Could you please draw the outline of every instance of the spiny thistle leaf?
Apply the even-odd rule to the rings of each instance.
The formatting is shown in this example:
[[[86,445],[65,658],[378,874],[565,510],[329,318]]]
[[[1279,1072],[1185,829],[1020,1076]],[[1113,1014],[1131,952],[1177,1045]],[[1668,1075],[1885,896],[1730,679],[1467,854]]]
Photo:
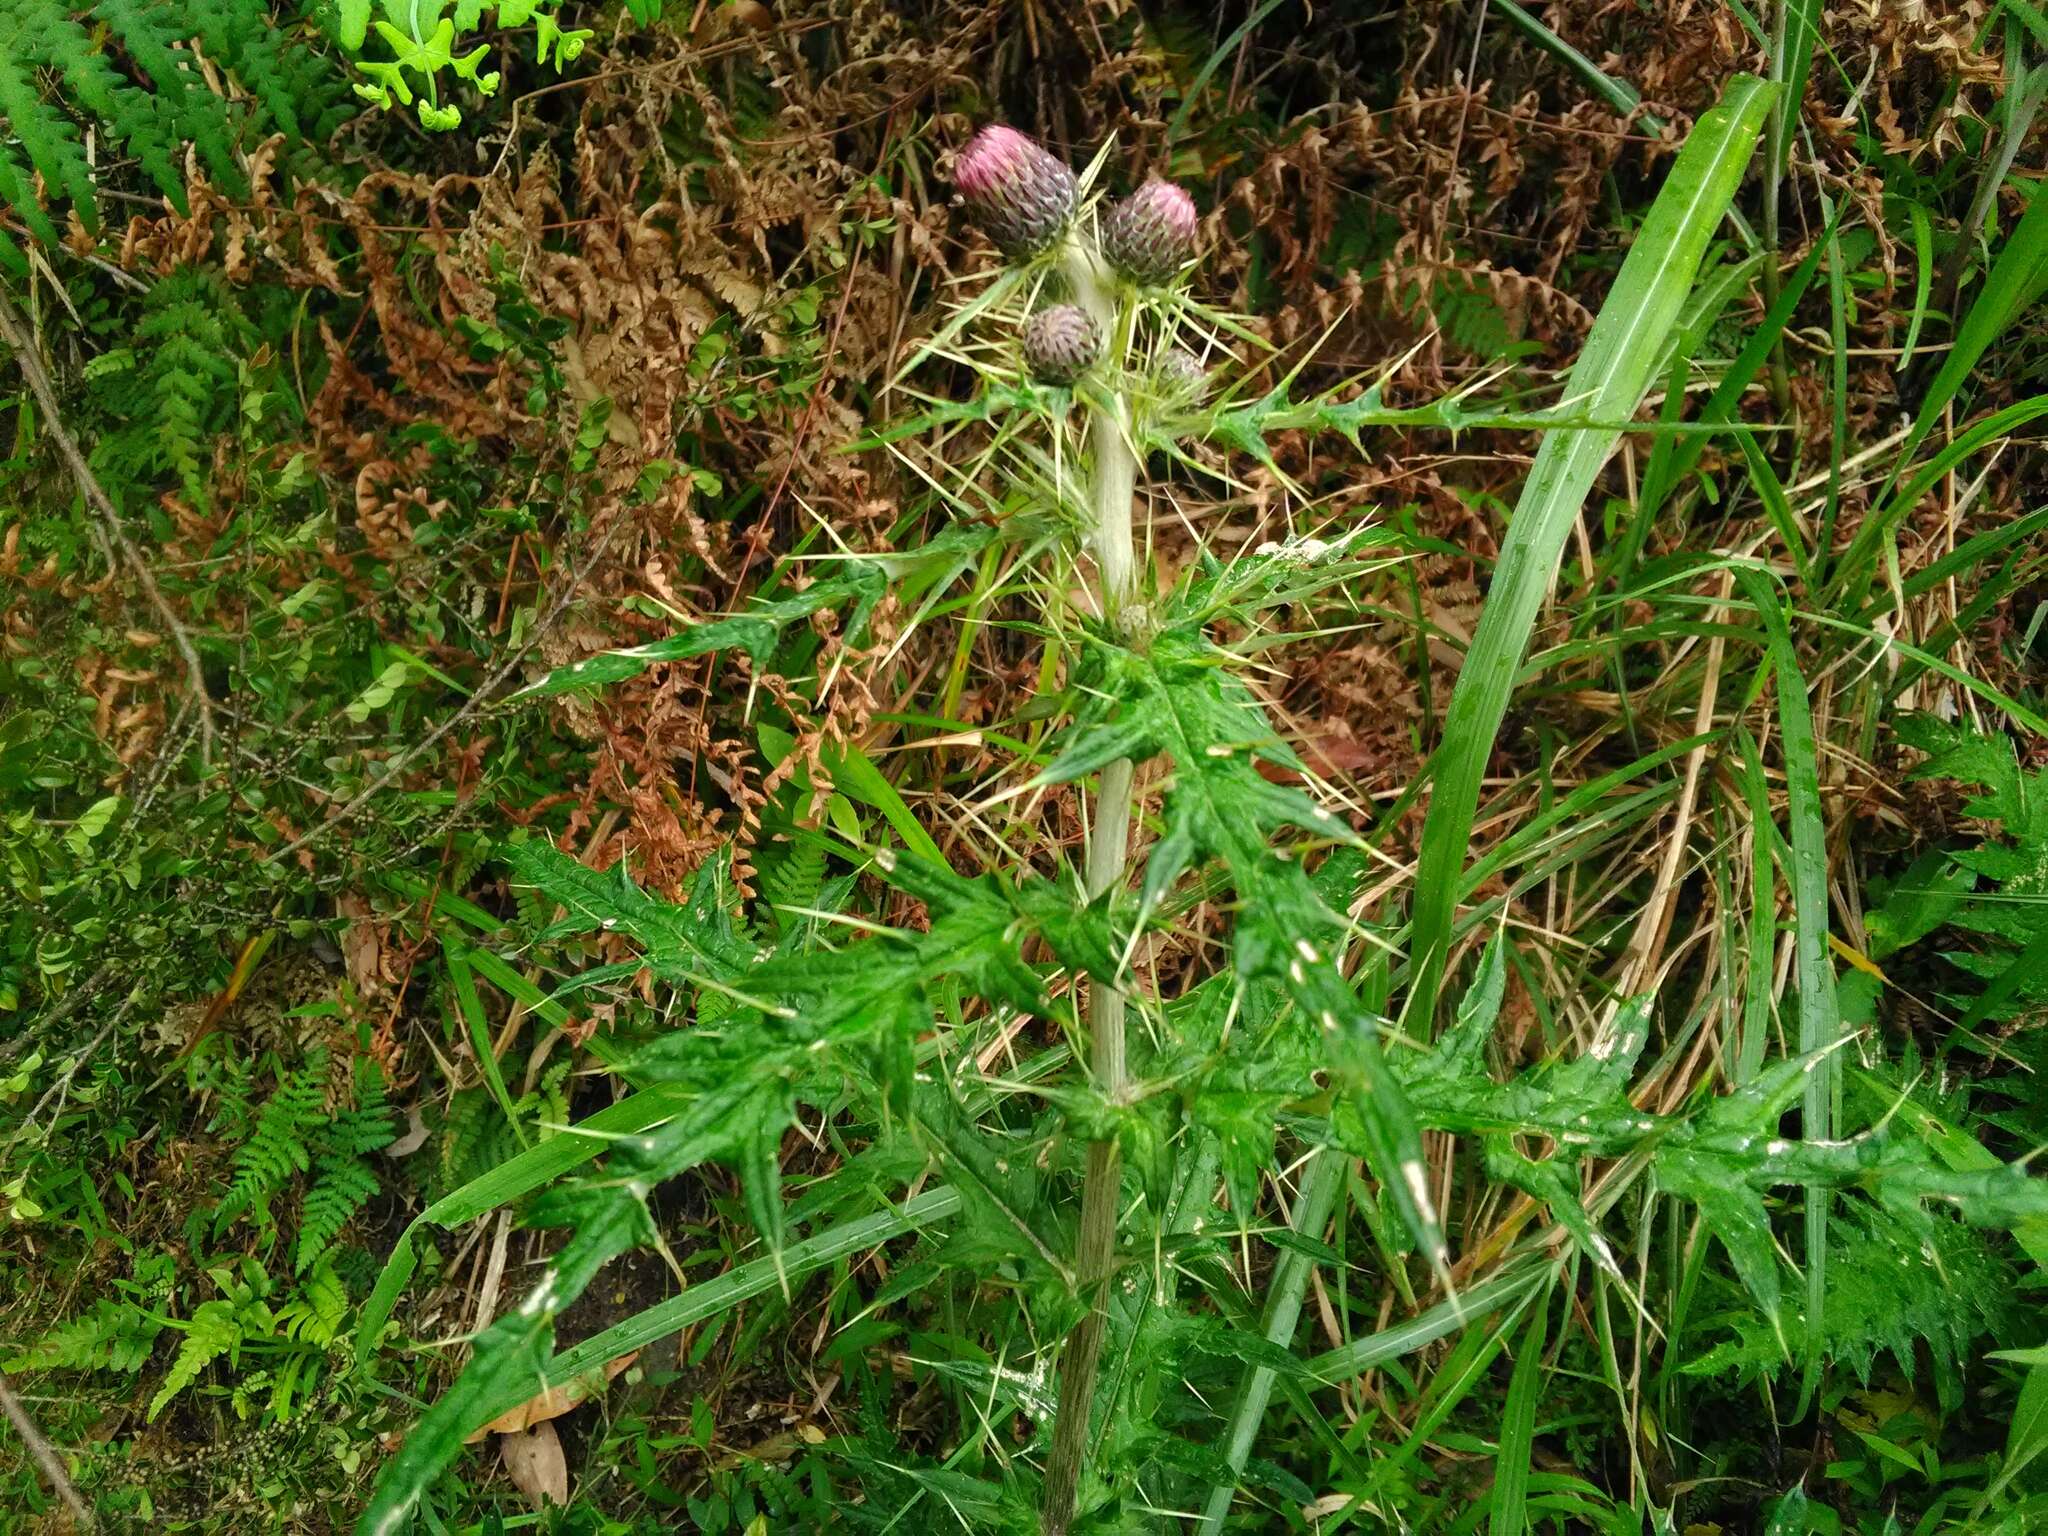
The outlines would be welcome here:
[[[1149,855],[1141,888],[1141,909],[1150,912],[1197,859],[1215,858],[1226,867],[1240,899],[1233,939],[1237,971],[1248,981],[1269,979],[1280,985],[1325,1035],[1376,1169],[1421,1248],[1437,1264],[1445,1253],[1439,1224],[1424,1180],[1420,1134],[1398,1079],[1385,1069],[1378,1022],[1338,971],[1344,923],[1318,896],[1300,860],[1270,845],[1272,834],[1289,827],[1340,839],[1350,835],[1340,822],[1299,790],[1270,782],[1257,771],[1259,759],[1298,769],[1299,761],[1277,736],[1246,686],[1229,671],[1229,655],[1209,641],[1197,624],[1180,623],[1160,629],[1143,652],[1097,636],[1083,666],[1075,738],[1042,773],[1044,783],[1067,783],[1116,761],[1167,756],[1174,768],[1165,794],[1163,832]]]
[[[656,665],[730,649],[743,650],[755,663],[768,666],[789,629],[823,610],[850,605],[844,624],[847,640],[857,645],[867,637],[867,627],[892,575],[912,585],[940,585],[991,545],[1004,540],[1027,542],[1044,534],[1038,519],[1020,516],[1003,524],[973,523],[956,525],[907,553],[858,556],[842,561],[834,574],[815,581],[790,596],[755,602],[747,611],[721,619],[701,621],[682,634],[640,646],[605,652],[557,669],[521,690],[517,698],[537,698],[593,690],[634,677]]]

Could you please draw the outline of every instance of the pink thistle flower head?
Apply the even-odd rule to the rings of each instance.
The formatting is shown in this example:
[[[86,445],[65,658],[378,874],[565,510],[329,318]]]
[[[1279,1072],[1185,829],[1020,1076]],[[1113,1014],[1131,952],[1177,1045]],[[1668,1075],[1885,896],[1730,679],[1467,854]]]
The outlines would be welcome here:
[[[954,181],[966,205],[1004,253],[1013,257],[1031,256],[1048,248],[1061,236],[1072,216],[1077,200],[1077,180],[1069,167],[1030,138],[1005,126],[993,125],[982,128],[959,155]]]
[[[1058,304],[1036,312],[1027,324],[1023,339],[1024,358],[1033,375],[1042,382],[1064,386],[1073,384],[1103,353],[1102,329],[1088,313],[1074,304]]]
[[[1200,221],[1191,196],[1176,184],[1153,178],[1115,205],[1102,218],[1100,233],[1103,253],[1118,271],[1140,282],[1157,283],[1168,281],[1194,256]]]

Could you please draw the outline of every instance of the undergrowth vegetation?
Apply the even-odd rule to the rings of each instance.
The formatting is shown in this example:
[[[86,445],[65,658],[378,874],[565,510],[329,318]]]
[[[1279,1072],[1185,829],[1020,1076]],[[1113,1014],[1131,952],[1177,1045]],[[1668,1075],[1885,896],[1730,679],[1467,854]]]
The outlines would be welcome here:
[[[2027,0],[1081,6],[134,0],[0,0],[0,339],[9,357],[0,570],[0,1530],[651,1531],[2013,1533],[2048,1528],[2048,1182],[2048,698],[2045,19]]]

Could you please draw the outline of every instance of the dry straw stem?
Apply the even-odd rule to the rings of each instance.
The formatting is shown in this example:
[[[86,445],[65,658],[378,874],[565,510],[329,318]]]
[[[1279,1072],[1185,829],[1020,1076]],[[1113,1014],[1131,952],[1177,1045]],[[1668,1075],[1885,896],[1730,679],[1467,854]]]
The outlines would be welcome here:
[[[125,530],[120,514],[97,479],[62,420],[55,392],[24,320],[9,299],[0,294],[0,335],[11,349],[44,414],[45,425],[88,505],[98,517],[110,564],[116,555],[130,567],[173,641],[185,665],[190,692],[199,710],[202,761],[210,766],[215,735],[211,700],[207,693],[201,662],[189,632],[171,607],[151,571]]]

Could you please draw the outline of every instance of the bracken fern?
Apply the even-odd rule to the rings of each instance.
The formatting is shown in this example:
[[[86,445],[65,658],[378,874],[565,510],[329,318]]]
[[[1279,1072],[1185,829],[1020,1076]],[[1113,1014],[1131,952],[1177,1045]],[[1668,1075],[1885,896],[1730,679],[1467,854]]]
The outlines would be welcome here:
[[[315,1047],[297,1068],[283,1075],[259,1115],[252,1135],[234,1154],[235,1175],[228,1192],[214,1212],[214,1231],[221,1232],[236,1218],[251,1212],[266,1220],[268,1203],[294,1176],[311,1168],[315,1135],[327,1125],[327,1090],[328,1052]]]
[[[98,0],[80,13],[53,0],[0,0],[0,109],[20,150],[0,140],[0,198],[36,239],[55,247],[61,236],[49,200],[63,199],[88,235],[99,232],[98,177],[86,150],[88,131],[130,155],[146,177],[180,212],[186,208],[181,158],[189,143],[211,176],[233,191],[246,185],[234,151],[247,132],[281,131],[295,139],[310,128],[325,129],[340,92],[324,59],[277,27],[264,0]],[[245,99],[233,101],[214,90],[201,66],[201,52],[241,86]],[[0,259],[18,272],[26,270],[20,250],[0,236]],[[41,73],[53,74],[61,89],[47,97]]]
[[[373,1068],[359,1067],[356,1076],[356,1105],[338,1112],[313,1136],[312,1182],[301,1207],[294,1261],[295,1272],[303,1274],[326,1252],[354,1214],[376,1193],[382,1183],[375,1169],[364,1158],[390,1144],[395,1133],[380,1076]]]

